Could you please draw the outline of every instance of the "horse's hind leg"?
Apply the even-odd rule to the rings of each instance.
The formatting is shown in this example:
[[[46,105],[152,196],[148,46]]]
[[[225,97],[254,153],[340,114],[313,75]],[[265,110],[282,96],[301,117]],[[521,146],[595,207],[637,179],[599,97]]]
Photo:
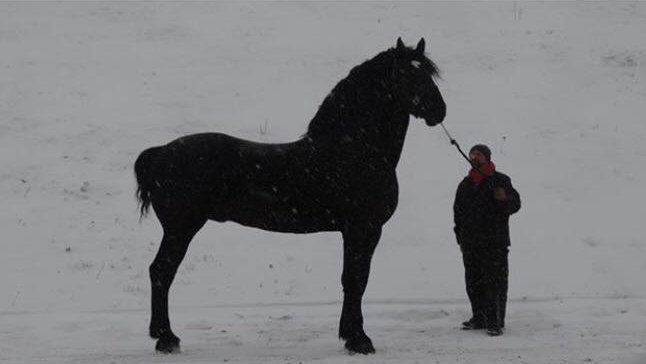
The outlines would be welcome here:
[[[186,253],[190,242],[193,237],[205,223],[207,219],[189,219],[185,217],[177,220],[168,221],[161,216],[160,220],[164,230],[163,238],[157,254],[149,269],[151,282],[151,309],[150,336],[157,339],[156,350],[161,352],[170,353],[179,350],[180,339],[172,332],[168,312],[168,292],[178,268]]]
[[[368,224],[352,225],[343,233],[344,243],[344,258],[342,280],[344,297],[342,313],[340,321],[339,337],[346,341],[345,347],[351,352],[365,354],[374,353],[375,349],[370,339],[365,333],[363,327],[363,320],[361,304],[368,280],[372,256],[381,235],[381,226],[372,226]]]

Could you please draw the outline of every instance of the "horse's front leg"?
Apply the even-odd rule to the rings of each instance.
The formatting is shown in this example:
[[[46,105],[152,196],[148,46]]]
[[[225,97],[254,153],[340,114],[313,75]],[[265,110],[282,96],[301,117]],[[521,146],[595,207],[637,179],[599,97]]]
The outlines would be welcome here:
[[[339,332],[340,339],[345,340],[345,346],[350,352],[365,354],[374,353],[375,349],[370,339],[365,333],[363,327],[363,320],[361,304],[368,280],[372,256],[381,235],[381,225],[361,224],[355,224],[346,229],[343,233],[344,245],[344,261],[342,279],[344,297]]]

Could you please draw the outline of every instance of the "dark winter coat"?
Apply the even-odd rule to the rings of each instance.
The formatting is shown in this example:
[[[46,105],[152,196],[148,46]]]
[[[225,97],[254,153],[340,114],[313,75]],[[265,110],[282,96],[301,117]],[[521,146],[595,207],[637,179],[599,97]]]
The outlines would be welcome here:
[[[455,198],[454,207],[454,219],[455,225],[454,229],[458,243],[463,249],[508,246],[510,245],[509,222],[509,216],[519,210],[521,205],[519,194],[513,187],[510,178],[505,174],[495,171],[493,175],[486,177],[479,185],[475,185],[469,177],[465,177],[458,187]],[[494,198],[494,191],[496,187],[501,187],[506,191],[507,199],[503,201],[499,201]]]

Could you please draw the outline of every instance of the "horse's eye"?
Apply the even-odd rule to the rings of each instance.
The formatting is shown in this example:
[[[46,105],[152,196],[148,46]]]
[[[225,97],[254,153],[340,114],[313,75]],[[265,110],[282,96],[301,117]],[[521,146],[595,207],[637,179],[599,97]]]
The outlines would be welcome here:
[[[412,62],[411,60],[411,65],[416,68],[420,68],[421,64],[421,62],[414,60]]]

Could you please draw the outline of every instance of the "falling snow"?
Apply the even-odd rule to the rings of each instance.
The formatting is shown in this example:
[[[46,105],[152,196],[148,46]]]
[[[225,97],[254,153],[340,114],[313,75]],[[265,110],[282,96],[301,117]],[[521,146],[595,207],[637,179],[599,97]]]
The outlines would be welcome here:
[[[646,318],[646,252],[644,216],[646,82],[645,3],[641,2],[514,2],[383,2],[335,3],[11,2],[0,2],[0,179],[2,250],[0,257],[0,363],[307,363],[607,363],[640,364],[646,362]],[[451,207],[457,183],[467,173],[465,164],[441,131],[412,118],[398,172],[400,193],[398,210],[386,226],[375,255],[365,301],[366,330],[378,350],[373,357],[349,356],[337,339],[342,248],[339,234],[292,235],[269,233],[229,224],[210,223],[196,237],[176,277],[171,296],[173,328],[182,339],[183,353],[171,356],[155,355],[154,342],[147,338],[150,291],[148,270],[162,234],[154,217],[139,222],[132,165],[139,151],[192,132],[217,131],[252,140],[280,143],[298,139],[330,89],[355,66],[394,44],[399,35],[408,45],[425,36],[428,54],[442,71],[438,84],[449,107],[445,123],[464,148],[479,141],[489,144],[498,168],[511,176],[523,199],[523,209],[511,219],[510,298],[505,335],[495,338],[457,328],[468,315],[460,254],[453,237]]]

